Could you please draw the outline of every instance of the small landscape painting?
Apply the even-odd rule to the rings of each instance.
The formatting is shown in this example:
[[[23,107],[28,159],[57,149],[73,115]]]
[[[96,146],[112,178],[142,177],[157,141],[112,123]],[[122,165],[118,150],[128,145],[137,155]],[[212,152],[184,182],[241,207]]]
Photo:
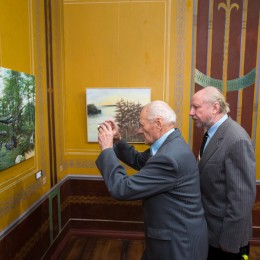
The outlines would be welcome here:
[[[143,106],[151,101],[151,92],[150,88],[87,88],[86,91],[87,115],[87,128],[88,142],[98,142],[98,135],[97,126],[106,120],[112,119],[117,123],[120,128],[122,138],[129,142],[136,143],[142,143],[143,141],[140,135],[138,135],[137,131],[139,127],[139,117],[141,109]]]

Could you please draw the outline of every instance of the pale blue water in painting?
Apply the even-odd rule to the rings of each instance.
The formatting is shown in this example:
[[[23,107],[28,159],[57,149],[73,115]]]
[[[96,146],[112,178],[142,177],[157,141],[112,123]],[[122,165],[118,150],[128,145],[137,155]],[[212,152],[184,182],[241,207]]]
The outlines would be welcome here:
[[[88,116],[87,119],[87,126],[88,142],[97,142],[98,140],[98,135],[97,126],[106,120],[114,119],[116,106],[101,106],[103,107],[98,107],[96,108],[102,111],[101,114],[100,114],[93,116]]]

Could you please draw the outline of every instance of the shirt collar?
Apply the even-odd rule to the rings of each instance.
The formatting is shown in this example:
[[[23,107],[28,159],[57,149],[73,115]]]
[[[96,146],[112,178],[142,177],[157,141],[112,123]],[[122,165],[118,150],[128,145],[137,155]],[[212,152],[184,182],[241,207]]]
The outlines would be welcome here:
[[[162,136],[155,142],[151,145],[150,150],[152,155],[155,155],[163,143],[170,134],[174,131],[176,130],[174,128],[172,129],[167,132]]]
[[[226,114],[212,126],[209,128],[208,133],[210,139],[215,133],[219,127],[228,117],[228,115]]]

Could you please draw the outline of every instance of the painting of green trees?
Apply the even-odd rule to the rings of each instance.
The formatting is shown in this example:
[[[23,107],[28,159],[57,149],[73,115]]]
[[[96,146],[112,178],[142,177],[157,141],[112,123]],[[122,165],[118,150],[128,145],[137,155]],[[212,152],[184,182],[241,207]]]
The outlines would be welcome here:
[[[30,158],[34,155],[35,118],[35,76],[4,68],[0,68],[0,171],[19,163]]]

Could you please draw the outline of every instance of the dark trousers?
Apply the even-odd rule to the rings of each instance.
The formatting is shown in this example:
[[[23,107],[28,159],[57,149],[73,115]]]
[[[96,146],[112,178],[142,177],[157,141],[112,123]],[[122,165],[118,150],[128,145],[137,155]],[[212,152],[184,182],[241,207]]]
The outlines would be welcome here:
[[[249,256],[249,245],[246,246],[241,248],[239,253],[232,253],[226,252],[222,250],[219,248],[217,248],[210,246],[209,247],[208,257],[207,260],[240,260],[244,259],[243,256],[244,255],[245,255]]]

